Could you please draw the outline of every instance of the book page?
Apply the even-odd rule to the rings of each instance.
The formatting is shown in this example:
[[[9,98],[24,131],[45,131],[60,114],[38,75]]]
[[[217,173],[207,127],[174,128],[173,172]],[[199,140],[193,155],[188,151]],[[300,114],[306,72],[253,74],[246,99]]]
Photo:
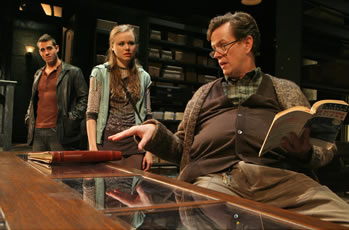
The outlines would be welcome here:
[[[33,167],[39,171],[39,172],[44,173],[48,175],[50,175],[52,171],[51,166],[49,164],[40,162],[41,161],[31,160],[26,161]]]
[[[311,117],[311,114],[303,111],[292,111],[287,113],[275,120],[275,118],[269,130],[259,153],[259,156],[262,156],[264,153],[274,149],[280,147],[281,140],[283,136],[288,136],[290,132],[295,132],[298,136],[302,133],[304,126],[309,118]]]
[[[307,123],[306,126],[311,128],[310,137],[313,139],[317,139],[322,140],[326,142],[334,143],[335,142],[340,129],[347,114],[348,110],[348,105],[343,104],[331,103],[326,103],[318,106],[316,113],[313,116]],[[320,141],[316,143],[321,143]]]
[[[47,163],[51,163],[52,161],[52,154],[48,152],[30,152],[32,153],[28,153],[28,159],[31,160],[35,160]]]
[[[321,100],[316,102],[312,105],[312,111],[315,111],[312,113],[316,113],[315,112],[320,110],[322,106],[323,107],[326,104],[328,104],[328,106],[342,105],[348,106],[348,103],[342,100],[336,100],[329,99],[325,100]]]

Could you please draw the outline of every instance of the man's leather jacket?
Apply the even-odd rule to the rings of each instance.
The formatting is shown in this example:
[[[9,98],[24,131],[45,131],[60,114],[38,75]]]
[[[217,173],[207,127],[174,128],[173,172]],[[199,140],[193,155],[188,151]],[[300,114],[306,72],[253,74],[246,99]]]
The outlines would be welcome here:
[[[61,144],[67,144],[78,141],[80,140],[81,134],[86,131],[81,129],[81,125],[84,121],[87,106],[88,94],[88,87],[82,73],[81,69],[75,66],[62,62],[62,67],[57,82],[56,90],[58,107],[58,113],[56,125],[56,130]],[[38,84],[45,66],[35,72],[32,90],[32,94],[29,106],[25,118],[25,122],[28,128],[27,144],[32,145],[35,127],[36,115],[38,100]]]

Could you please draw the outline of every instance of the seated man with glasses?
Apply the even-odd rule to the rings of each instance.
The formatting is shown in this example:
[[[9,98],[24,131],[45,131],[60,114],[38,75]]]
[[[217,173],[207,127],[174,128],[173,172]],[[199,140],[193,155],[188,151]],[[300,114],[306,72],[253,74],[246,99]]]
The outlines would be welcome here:
[[[109,139],[116,141],[125,137],[135,135],[139,142],[138,148],[147,150],[163,159],[179,164],[181,168],[179,179],[196,185],[297,212],[302,214],[345,225],[349,227],[349,205],[329,189],[310,177],[312,169],[325,165],[332,159],[336,147],[329,149],[324,149],[309,143],[309,129],[299,136],[293,133],[283,138],[282,143],[284,149],[288,152],[284,158],[262,157],[257,157],[267,131],[276,113],[288,108],[298,105],[310,107],[309,103],[298,86],[293,82],[266,74],[255,64],[255,57],[258,53],[260,42],[260,34],[257,24],[251,15],[241,12],[214,17],[210,22],[207,35],[213,49],[209,56],[217,60],[225,76],[201,86],[187,104],[182,122],[178,125],[178,131],[174,134],[157,120],[149,120],[139,126],[135,126],[123,132],[109,137]]]

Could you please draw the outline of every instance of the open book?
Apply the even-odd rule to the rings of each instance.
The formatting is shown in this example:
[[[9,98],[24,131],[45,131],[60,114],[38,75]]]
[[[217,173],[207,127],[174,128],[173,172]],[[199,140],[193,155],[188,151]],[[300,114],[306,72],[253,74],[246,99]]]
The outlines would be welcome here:
[[[122,156],[120,151],[47,151],[45,152],[32,152],[27,154],[28,156],[28,160],[34,160],[43,162],[47,163],[51,163],[74,162],[96,162],[107,161],[120,160]]]
[[[294,132],[299,136],[302,134],[305,127],[310,127],[310,143],[319,146],[323,147],[328,149],[332,147],[335,142],[340,129],[347,114],[349,106],[346,102],[339,100],[320,100],[313,104],[312,109],[302,106],[297,106],[287,109],[276,114],[273,120],[262,145],[259,154],[260,157],[267,152],[276,153],[283,153],[284,151],[280,145],[282,137],[288,136],[290,132]]]

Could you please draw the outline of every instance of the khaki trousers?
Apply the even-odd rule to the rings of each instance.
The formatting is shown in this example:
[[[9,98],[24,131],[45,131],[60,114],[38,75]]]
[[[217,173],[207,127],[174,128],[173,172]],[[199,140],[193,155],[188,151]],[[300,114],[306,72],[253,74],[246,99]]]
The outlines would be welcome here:
[[[349,227],[349,204],[339,197],[327,187],[320,184],[304,174],[282,169],[250,164],[241,161],[232,169],[231,173],[213,174],[206,176],[198,177],[194,184],[199,186],[218,191],[255,201],[264,203],[292,211]]]

